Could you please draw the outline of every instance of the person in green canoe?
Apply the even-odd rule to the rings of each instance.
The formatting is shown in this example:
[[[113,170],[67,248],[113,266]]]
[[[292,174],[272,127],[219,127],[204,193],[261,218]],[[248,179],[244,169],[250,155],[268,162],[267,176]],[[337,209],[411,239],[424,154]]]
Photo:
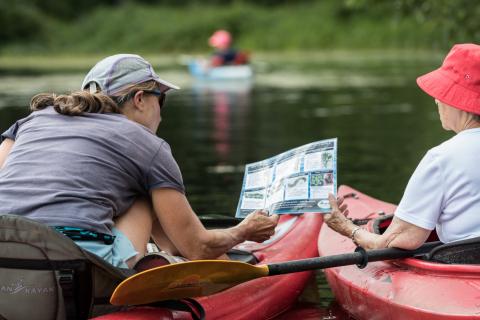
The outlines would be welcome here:
[[[1,135],[0,156],[0,214],[15,214],[44,223],[75,239],[77,244],[119,267],[132,267],[146,252],[147,244],[152,237],[160,248],[172,255],[180,255],[188,259],[211,259],[222,257],[232,247],[246,240],[261,242],[271,238],[278,220],[278,215],[268,216],[266,212],[258,210],[250,214],[237,226],[221,230],[206,230],[190,206],[186,196],[181,173],[168,144],[155,134],[159,126],[167,92],[178,87],[160,78],[154,71],[151,64],[138,55],[120,54],[108,57],[97,63],[86,76],[79,92],[64,95],[40,94],[33,97],[30,106],[32,113],[27,117],[16,122]]]
[[[330,194],[331,213],[325,215],[325,222],[329,227],[343,235],[349,237],[358,245],[368,249],[392,247],[407,249],[414,249],[422,245],[434,229],[442,242],[446,243],[480,236],[480,171],[478,167],[480,160],[480,46],[475,44],[459,44],[454,46],[446,57],[441,67],[418,78],[417,83],[419,87],[434,99],[437,106],[442,126],[445,130],[454,131],[456,135],[443,143],[429,150],[421,161],[410,179],[390,225],[382,235],[375,234],[353,224],[348,218],[348,207],[344,204],[342,198],[336,199]]]

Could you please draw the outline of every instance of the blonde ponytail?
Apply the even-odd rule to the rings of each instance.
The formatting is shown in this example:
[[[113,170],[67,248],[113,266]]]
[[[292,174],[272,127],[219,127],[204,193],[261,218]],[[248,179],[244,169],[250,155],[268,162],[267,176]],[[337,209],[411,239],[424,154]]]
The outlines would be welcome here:
[[[93,94],[86,91],[73,92],[75,93],[61,95],[41,93],[36,95],[31,99],[30,106],[30,111],[37,111],[45,108],[49,106],[53,106],[56,112],[64,115],[75,116],[84,113],[121,113],[119,108],[112,98],[102,93],[98,92]]]
[[[129,86],[118,92],[116,96],[111,97],[100,92],[92,93],[85,91],[80,91],[69,94],[60,95],[43,93],[35,95],[30,101],[30,111],[37,111],[53,105],[56,112],[64,115],[75,116],[85,113],[120,113],[123,106],[132,96],[136,91],[158,89],[158,83],[153,80]]]

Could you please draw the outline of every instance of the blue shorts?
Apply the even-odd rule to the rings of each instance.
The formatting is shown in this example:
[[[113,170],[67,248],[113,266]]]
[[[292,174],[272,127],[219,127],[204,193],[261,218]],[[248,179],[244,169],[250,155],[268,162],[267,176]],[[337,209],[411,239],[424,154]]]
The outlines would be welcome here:
[[[112,233],[115,237],[113,244],[106,244],[102,242],[96,241],[88,241],[76,240],[75,243],[84,249],[102,258],[111,264],[116,267],[124,268],[128,268],[126,261],[138,254],[133,245],[126,235],[116,228],[114,226],[112,229]]]

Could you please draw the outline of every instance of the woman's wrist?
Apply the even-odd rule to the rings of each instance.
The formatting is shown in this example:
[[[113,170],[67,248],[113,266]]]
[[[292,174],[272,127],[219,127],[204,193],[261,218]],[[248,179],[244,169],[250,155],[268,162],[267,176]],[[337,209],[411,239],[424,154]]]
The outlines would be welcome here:
[[[229,229],[227,229],[236,243],[236,244],[241,243],[247,240],[248,228],[245,224],[238,224],[238,225]]]
[[[359,231],[363,229],[359,226],[357,226],[351,231],[350,235],[350,239],[354,242],[354,244],[358,246],[359,245],[355,238]]]

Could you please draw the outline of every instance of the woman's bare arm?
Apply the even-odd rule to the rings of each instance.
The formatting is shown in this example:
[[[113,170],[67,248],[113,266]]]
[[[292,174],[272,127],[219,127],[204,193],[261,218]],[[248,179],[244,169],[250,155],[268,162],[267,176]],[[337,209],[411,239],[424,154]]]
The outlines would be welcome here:
[[[241,223],[234,227],[225,229],[206,230],[190,206],[184,194],[174,189],[163,188],[153,190],[152,194],[153,206],[156,215],[166,238],[175,246],[168,251],[178,250],[178,253],[187,258],[192,260],[199,259],[214,259],[222,255],[237,244],[247,240],[261,242],[270,238],[273,234],[278,221],[278,215],[268,216],[263,211],[256,211],[247,216]]]

